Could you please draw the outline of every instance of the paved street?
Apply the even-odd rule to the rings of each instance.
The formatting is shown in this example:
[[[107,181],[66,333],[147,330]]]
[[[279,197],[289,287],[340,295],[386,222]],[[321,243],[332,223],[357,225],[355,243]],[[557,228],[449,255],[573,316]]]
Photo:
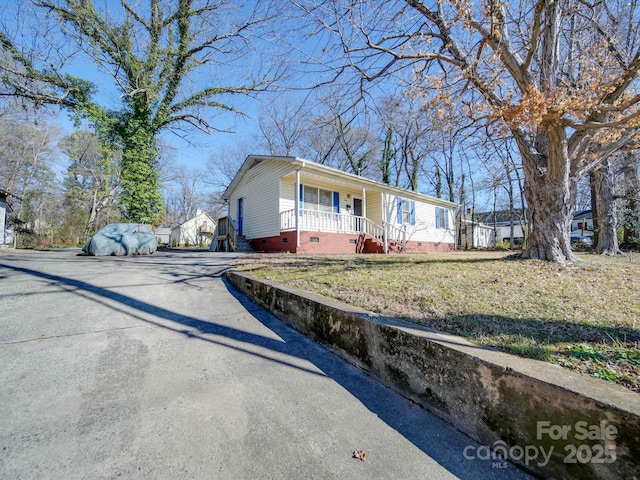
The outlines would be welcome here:
[[[500,469],[490,460],[466,460],[462,452],[474,451],[478,444],[396,394],[239,296],[220,276],[235,258],[232,254],[201,252],[162,252],[142,257],[84,257],[71,250],[47,252],[0,252],[0,479],[194,478],[199,479],[364,479],[527,478],[512,465]],[[351,457],[357,448],[367,453],[365,462]]]

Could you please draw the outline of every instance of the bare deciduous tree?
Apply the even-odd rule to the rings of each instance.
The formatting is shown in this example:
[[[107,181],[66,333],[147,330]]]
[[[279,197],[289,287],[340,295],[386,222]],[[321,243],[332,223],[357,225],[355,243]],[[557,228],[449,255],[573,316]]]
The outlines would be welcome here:
[[[84,211],[82,223],[82,237],[86,237],[108,223],[110,219],[109,211],[117,199],[119,180],[119,159],[121,152],[112,149],[100,142],[96,135],[85,130],[79,130],[61,141],[60,146],[72,162],[68,168],[65,183],[67,210],[78,208]],[[68,217],[74,217],[78,212],[68,211]]]
[[[295,155],[304,156],[303,151],[306,144],[306,135],[312,125],[311,112],[304,104],[296,104],[281,98],[263,109],[259,122],[259,127],[262,135],[259,141],[270,155],[279,155],[286,156]]]
[[[394,1],[333,1],[296,3],[333,35],[342,54],[327,64],[335,68],[336,75],[344,74],[347,67],[358,73],[362,82],[373,81],[397,75],[409,66],[411,87],[428,99],[433,91],[438,91],[449,100],[457,102],[464,114],[493,124],[495,133],[508,132],[517,142],[524,168],[525,191],[532,227],[525,250],[529,257],[564,263],[575,258],[571,249],[569,234],[574,208],[577,182],[586,173],[628,143],[626,130],[640,123],[638,76],[640,57],[637,30],[640,13],[633,2],[622,0],[587,2],[576,0],[539,0],[534,2],[493,0],[479,2],[438,0],[427,2],[416,0]]]

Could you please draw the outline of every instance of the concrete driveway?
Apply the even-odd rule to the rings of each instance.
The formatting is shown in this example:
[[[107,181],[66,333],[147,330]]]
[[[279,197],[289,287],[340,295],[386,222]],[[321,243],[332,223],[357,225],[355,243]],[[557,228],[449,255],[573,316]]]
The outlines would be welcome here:
[[[237,295],[220,276],[235,258],[232,254],[201,252],[163,252],[141,257],[77,257],[78,251],[20,252],[0,251],[0,479],[55,478],[67,479],[142,478],[252,479],[257,478],[439,479],[526,478],[516,467],[493,460],[479,460],[478,444],[396,394]],[[357,448],[367,453],[365,462],[351,457]]]

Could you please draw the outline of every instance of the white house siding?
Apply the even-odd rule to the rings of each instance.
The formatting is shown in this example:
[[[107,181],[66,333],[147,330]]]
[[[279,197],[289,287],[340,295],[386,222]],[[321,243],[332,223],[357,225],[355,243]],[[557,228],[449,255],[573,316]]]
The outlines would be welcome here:
[[[377,225],[382,226],[383,220],[382,193],[378,191],[368,190],[366,192],[366,216]]]
[[[362,198],[366,203],[366,217],[381,227],[385,221],[399,228],[403,227],[397,223],[397,195],[366,188],[363,196],[363,188],[341,185],[316,177],[306,177],[301,173],[301,184],[339,192],[340,198],[340,213],[347,213],[346,204],[351,205],[353,197]],[[407,225],[407,240],[413,241],[441,243],[455,243],[455,222],[453,210],[449,207],[441,207],[447,210],[449,218],[449,229],[436,229],[435,212],[436,205],[414,199],[416,207],[416,225]],[[280,179],[280,212],[295,209],[295,176],[292,174]],[[408,196],[403,198],[412,199]]]
[[[280,196],[280,178],[293,170],[292,165],[288,162],[265,161],[258,164],[249,169],[229,198],[229,214],[237,224],[238,219],[237,204],[239,198],[243,198],[243,235],[248,239],[276,236],[280,234],[280,218],[279,214]]]
[[[579,219],[574,218],[572,222],[571,231],[581,230],[585,232],[592,232],[594,228],[593,225],[593,220],[591,214],[587,215],[589,216],[583,215]]]
[[[279,211],[282,212],[295,209],[295,176],[287,176],[280,179]]]
[[[408,225],[407,240],[437,244],[455,244],[455,234],[454,207],[447,202],[442,202],[442,207],[448,214],[449,229],[436,229],[435,209],[440,203],[410,192],[405,195],[386,185],[371,185],[367,179],[349,178],[341,172],[324,171],[310,161],[306,169],[304,163],[287,157],[281,161],[271,156],[263,160],[258,157],[253,157],[254,165],[247,170],[243,165],[242,176],[234,179],[228,198],[229,216],[237,222],[238,218],[237,206],[239,198],[244,198],[243,233],[248,240],[273,238],[280,235],[281,212],[291,211],[295,208],[296,198],[299,194],[296,187],[296,169],[300,170],[300,184],[325,189],[340,194],[339,212],[343,215],[353,211],[353,200],[360,197],[363,201],[363,214],[374,223],[381,226],[385,223],[397,224],[397,195],[414,200],[416,207],[416,225]],[[246,161],[251,162],[252,156]]]
[[[442,206],[447,212],[449,229],[440,228],[436,228],[436,205],[413,199],[409,196],[385,195],[387,197],[383,203],[385,206],[385,213],[387,216],[388,222],[397,228],[403,229],[405,224],[399,224],[397,220],[397,202],[399,197],[405,199],[415,201],[415,225],[407,224],[407,240],[411,241],[441,243],[455,243],[455,225],[454,214],[451,208]]]

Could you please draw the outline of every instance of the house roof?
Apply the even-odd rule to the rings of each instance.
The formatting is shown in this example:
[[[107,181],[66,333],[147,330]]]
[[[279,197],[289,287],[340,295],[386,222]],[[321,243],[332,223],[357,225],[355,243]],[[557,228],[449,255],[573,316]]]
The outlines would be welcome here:
[[[576,213],[573,218],[575,220],[582,220],[591,219],[592,217],[592,210],[588,209],[590,210],[584,210]]]
[[[495,224],[510,224],[513,219],[513,223],[520,223],[524,220],[521,217],[522,213],[522,209],[515,209],[513,210],[499,210],[495,212],[480,212],[475,214],[475,219],[480,222],[488,224],[493,225],[494,221],[494,214],[495,216]]]
[[[205,216],[214,224],[217,222],[207,213],[205,212],[201,212],[186,220],[182,223],[176,226],[171,228],[170,230],[173,230],[186,224],[204,215]]]
[[[486,223],[481,222],[477,220],[473,221],[469,219],[464,218],[460,221],[466,225],[474,225],[475,227],[488,228],[493,229],[493,225],[490,225]]]
[[[249,155],[223,194],[222,198],[226,200],[230,199],[231,194],[240,182],[248,170],[259,163],[266,161],[273,161],[288,162],[294,167],[302,171],[306,171],[352,184],[362,185],[362,187],[383,191],[392,192],[407,198],[438,204],[450,208],[459,206],[456,203],[397,187],[343,171],[308,160],[297,157],[285,156],[273,156]]]

